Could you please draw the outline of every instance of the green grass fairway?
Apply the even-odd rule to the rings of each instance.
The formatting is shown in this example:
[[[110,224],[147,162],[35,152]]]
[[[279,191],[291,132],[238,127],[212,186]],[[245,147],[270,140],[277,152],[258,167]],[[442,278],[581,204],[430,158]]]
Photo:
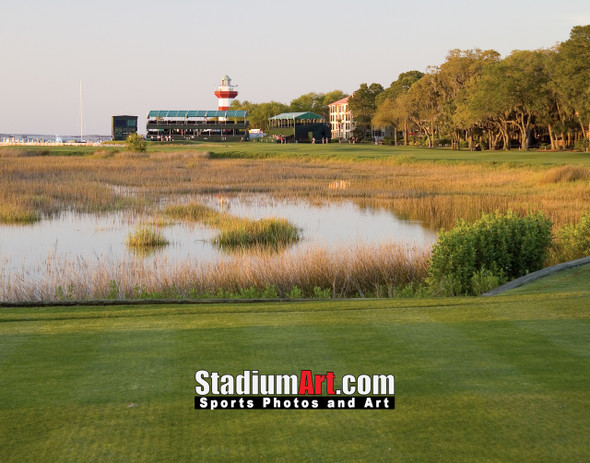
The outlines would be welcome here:
[[[208,151],[215,157],[307,159],[323,161],[332,160],[360,161],[365,160],[384,160],[401,158],[407,162],[412,159],[419,160],[460,162],[507,163],[538,165],[583,164],[590,167],[590,153],[569,151],[555,152],[539,150],[521,151],[517,149],[506,151],[500,150],[475,152],[467,149],[453,150],[446,148],[431,149],[412,146],[408,147],[366,144],[345,144],[331,143],[326,145],[305,143],[297,144],[279,144],[271,142],[225,143],[195,143],[181,144],[155,143],[149,142],[148,152],[171,152]],[[20,146],[12,147],[0,147],[0,158],[4,153],[21,151],[31,153],[35,152],[57,156],[79,156],[90,155],[98,151],[103,152],[123,151],[124,147],[106,144],[98,147],[84,145],[56,147],[47,146],[39,147]]]
[[[479,298],[404,300],[373,300],[184,306],[24,308],[0,309],[0,458],[1,462],[187,461],[355,461],[446,461],[450,462],[587,461],[590,448],[590,291]],[[194,371],[202,369],[237,374],[247,369],[273,374],[296,374],[307,368],[317,373],[358,374],[394,373],[396,378],[396,410],[278,410],[194,411]]]
[[[590,264],[562,271],[560,271],[548,276],[539,279],[525,285],[506,292],[505,295],[563,292],[590,292]]]
[[[388,146],[379,146],[368,144],[344,144],[332,143],[327,145],[315,144],[286,144],[249,142],[251,143],[175,145],[157,144],[149,145],[149,151],[176,151],[199,150],[208,151],[214,156],[246,158],[282,158],[311,159],[323,161],[330,160],[345,160],[349,161],[401,159],[407,161],[412,159],[435,161],[479,163],[509,163],[533,165],[583,164],[590,166],[590,153],[566,151],[562,152],[540,151],[536,150],[524,151],[517,150],[504,151],[500,150],[476,152],[465,149],[459,151],[446,148],[427,149],[418,147]]]

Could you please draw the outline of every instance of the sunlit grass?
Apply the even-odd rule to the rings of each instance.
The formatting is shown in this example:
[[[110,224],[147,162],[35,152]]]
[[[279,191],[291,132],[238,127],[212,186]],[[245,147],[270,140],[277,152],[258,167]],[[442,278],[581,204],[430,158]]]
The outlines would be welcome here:
[[[146,248],[154,248],[166,246],[170,243],[159,230],[156,230],[146,226],[141,226],[128,234],[126,241],[126,245],[131,248],[139,249]]]
[[[259,220],[239,223],[223,229],[216,237],[214,242],[220,246],[235,247],[267,246],[276,247],[286,246],[296,242],[300,239],[299,230],[285,219],[275,218],[266,218]]]
[[[167,216],[182,220],[199,222],[219,230],[218,235],[213,239],[214,243],[222,247],[247,247],[258,246],[283,247],[299,241],[300,233],[298,228],[285,219],[277,218],[267,218],[256,220],[233,216],[227,212],[221,212],[199,203],[190,203],[183,205],[168,206],[164,211]]]
[[[219,227],[224,222],[231,220],[229,214],[224,214],[209,207],[203,204],[194,202],[188,204],[169,206],[165,208],[164,213],[169,217],[186,221],[191,221],[200,222],[211,226],[215,228]]]
[[[0,223],[5,224],[16,224],[23,225],[35,223],[41,220],[41,216],[39,212],[25,208],[20,207],[16,206],[0,206]]]
[[[318,247],[269,253],[266,249],[257,248],[246,253],[237,253],[230,258],[207,263],[192,259],[178,262],[173,266],[163,265],[160,260],[129,259],[113,262],[106,260],[82,259],[51,255],[46,259],[42,277],[31,277],[25,269],[0,274],[0,301],[39,301],[56,299],[56,291],[60,288],[58,299],[110,299],[115,286],[118,298],[197,298],[233,295],[253,288],[258,292],[263,292],[269,287],[273,287],[278,297],[291,297],[296,286],[302,297],[370,297],[392,297],[408,295],[408,289],[419,287],[426,277],[430,248],[409,248],[397,243],[387,243],[379,245],[352,245],[330,250]],[[139,251],[152,248],[139,247]]]
[[[574,166],[570,165],[549,169],[543,176],[540,181],[541,184],[551,183],[570,182],[585,180],[590,180],[590,168],[580,165]]]
[[[0,175],[4,183],[0,193],[0,204],[15,204],[27,197],[44,196],[48,201],[38,206],[28,205],[42,214],[52,212],[57,208],[90,213],[126,209],[154,214],[160,200],[176,195],[245,194],[266,194],[278,198],[299,198],[324,201],[345,200],[386,208],[411,219],[421,220],[434,229],[452,227],[458,218],[473,219],[485,212],[513,210],[525,214],[531,210],[542,210],[558,226],[577,220],[582,211],[590,208],[590,180],[584,177],[588,167],[555,167],[578,153],[456,153],[446,150],[398,149],[365,145],[294,145],[276,146],[254,143],[249,144],[196,145],[193,151],[184,146],[160,146],[164,153],[151,152],[139,158],[114,153],[115,148],[96,148],[83,156],[56,156],[52,147],[49,156],[0,156]],[[555,173],[575,170],[577,181],[546,181]],[[520,155],[521,162],[486,162],[492,154],[498,159],[514,159]],[[466,162],[450,161],[451,156],[462,156]],[[235,159],[223,158],[229,153],[235,153]],[[331,188],[335,183],[347,188]]]
[[[218,194],[230,197],[235,194],[255,195],[312,202],[350,201],[364,208],[388,210],[405,219],[418,220],[431,229],[452,228],[458,219],[475,220],[484,213],[514,211],[522,214],[540,210],[554,222],[554,231],[565,224],[577,222],[582,212],[590,208],[590,180],[584,178],[586,167],[555,166],[576,157],[576,153],[495,153],[496,158],[516,159],[520,155],[520,162],[488,162],[493,153],[478,154],[455,153],[445,150],[398,150],[368,146],[266,146],[262,144],[204,145],[193,148],[168,146],[140,157],[114,153],[115,148],[84,149],[64,157],[49,147],[50,155],[4,155],[0,148],[0,211],[22,210],[23,223],[64,210],[89,213],[121,210],[156,218],[166,215],[177,220],[197,221],[232,237],[222,245],[227,249],[235,246],[226,243],[277,242],[275,236],[292,243],[295,231],[289,227],[279,233],[251,239],[256,229],[268,225],[267,219],[260,223],[209,208],[197,202],[203,198]],[[74,279],[75,290],[81,297],[107,295],[110,281],[115,281],[130,295],[138,284],[156,292],[177,282],[183,289],[178,294],[188,295],[197,280],[195,294],[216,293],[220,288],[235,292],[253,285],[260,290],[275,281],[280,294],[287,294],[296,286],[311,295],[315,287],[326,289],[338,297],[365,294],[397,294],[403,285],[421,281],[418,277],[400,283],[390,284],[374,278],[362,284],[349,275],[358,275],[339,260],[317,252],[307,258],[278,260],[262,268],[260,262],[267,258],[239,256],[241,266],[211,267],[209,281],[198,276],[191,280],[175,272],[156,268],[164,283],[123,266],[127,274],[119,274],[120,269],[95,268],[96,274],[86,272],[88,283]],[[71,264],[64,262],[63,273],[52,276],[38,288],[25,277],[4,276],[8,281],[3,290],[7,298],[53,297],[56,287],[69,288],[69,282],[62,277],[75,272],[64,268]],[[367,261],[375,256],[371,250],[354,260]],[[230,272],[253,275],[252,279],[229,277]],[[299,276],[293,279],[278,277],[280,272]],[[229,152],[235,153],[235,159],[224,159]],[[18,214],[5,212],[5,217],[12,219]],[[465,163],[450,159],[462,155]],[[270,265],[283,270],[271,272]],[[275,223],[267,228],[278,231]],[[181,204],[166,208],[162,204]],[[314,276],[306,280],[305,271]],[[53,262],[51,271],[60,266]],[[118,262],[106,265],[115,268]],[[258,272],[248,273],[255,266]]]

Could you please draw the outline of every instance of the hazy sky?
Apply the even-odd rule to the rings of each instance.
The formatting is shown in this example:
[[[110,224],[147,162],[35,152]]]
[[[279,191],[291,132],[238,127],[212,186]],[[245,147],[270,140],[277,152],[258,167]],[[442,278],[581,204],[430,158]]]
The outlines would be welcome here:
[[[515,49],[546,48],[568,39],[572,26],[590,24],[590,2],[586,0],[493,0],[424,0],[417,2],[390,0],[243,0],[214,1],[210,0],[102,0],[98,2],[79,0],[0,0],[0,133],[78,134],[80,130],[79,84],[82,80],[85,134],[110,134],[110,116],[118,114],[138,115],[141,132],[145,130],[145,115],[151,109],[216,109],[217,101],[213,91],[227,73],[238,86],[240,100],[259,102],[274,100],[287,103],[301,94],[339,89],[350,94],[362,83],[378,82],[387,87],[402,72],[414,69],[425,71],[428,66],[442,64],[449,49],[495,49],[505,56]]]

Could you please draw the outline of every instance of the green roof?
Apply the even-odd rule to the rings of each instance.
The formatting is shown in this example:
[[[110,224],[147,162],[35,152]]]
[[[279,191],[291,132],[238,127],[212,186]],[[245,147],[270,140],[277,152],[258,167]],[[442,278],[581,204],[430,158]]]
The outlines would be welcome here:
[[[277,115],[270,118],[270,120],[304,120],[325,119],[324,117],[315,113],[311,112],[291,112],[287,113],[282,113]]]
[[[207,110],[151,110],[148,114],[148,118],[194,118],[223,117],[227,118],[230,117],[247,117],[247,111],[229,111]]]

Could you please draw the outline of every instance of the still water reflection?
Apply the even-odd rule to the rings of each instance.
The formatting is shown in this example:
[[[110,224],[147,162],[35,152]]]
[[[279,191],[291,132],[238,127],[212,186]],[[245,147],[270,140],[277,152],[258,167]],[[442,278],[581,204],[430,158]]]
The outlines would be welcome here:
[[[355,243],[372,244],[394,241],[421,246],[433,243],[436,239],[436,234],[415,221],[401,220],[387,210],[363,209],[350,202],[312,204],[306,201],[276,200],[263,196],[247,196],[220,198],[213,196],[184,198],[183,201],[201,201],[210,206],[226,210],[231,214],[256,219],[267,217],[282,217],[292,222],[302,230],[303,240],[294,247],[303,249],[310,246],[328,248],[336,248]],[[75,258],[91,262],[103,260],[114,262],[129,257],[132,252],[125,245],[126,235],[138,225],[149,222],[153,218],[134,215],[125,212],[99,215],[65,212],[57,217],[44,220],[37,224],[24,226],[6,225],[0,227],[0,267],[6,271],[25,270],[33,274],[43,272],[42,268],[48,256]],[[171,244],[149,255],[145,259],[166,259],[167,264],[192,259],[202,262],[214,261],[228,256],[210,243],[217,231],[198,224],[172,223],[160,229]]]

